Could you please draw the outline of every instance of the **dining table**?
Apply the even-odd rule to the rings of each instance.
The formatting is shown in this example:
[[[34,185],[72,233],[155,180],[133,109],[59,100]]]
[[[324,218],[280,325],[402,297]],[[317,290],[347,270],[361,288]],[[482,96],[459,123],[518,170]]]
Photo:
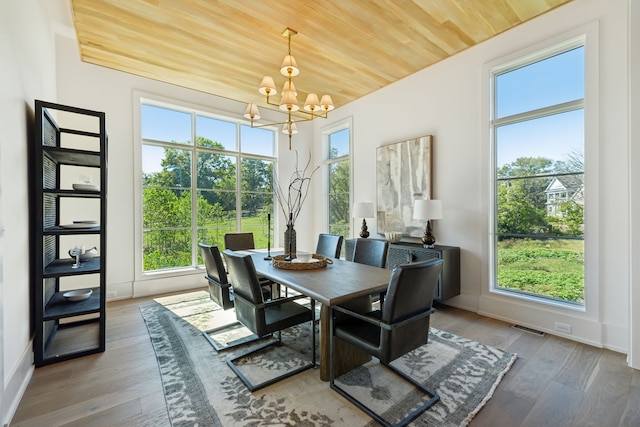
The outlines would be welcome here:
[[[266,252],[259,250],[249,251],[258,274],[321,303],[319,336],[320,340],[320,376],[323,381],[329,381],[329,315],[331,306],[340,305],[364,313],[372,309],[371,295],[386,291],[392,271],[386,269],[339,259],[330,258],[326,266],[320,268],[304,269],[287,269],[274,266],[271,260],[265,259]],[[371,359],[370,355],[338,339],[335,343],[335,368],[337,377],[365,363]]]

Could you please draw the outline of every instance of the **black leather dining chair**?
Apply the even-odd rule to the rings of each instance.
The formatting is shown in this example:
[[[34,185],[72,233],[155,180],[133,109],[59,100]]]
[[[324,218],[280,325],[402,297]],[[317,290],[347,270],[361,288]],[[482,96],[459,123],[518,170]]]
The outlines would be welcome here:
[[[210,299],[225,310],[231,309],[234,305],[233,300],[233,295],[231,291],[231,285],[228,280],[227,275],[218,246],[213,246],[200,242],[198,245],[200,249],[201,255],[204,261],[207,274],[205,277],[208,282]]]
[[[225,248],[235,251],[244,250],[255,249],[254,236],[252,232],[238,232],[234,233],[226,233],[224,236],[224,240]]]
[[[439,395],[389,363],[417,348],[427,344],[430,321],[430,316],[433,312],[433,297],[438,278],[442,268],[443,261],[438,259],[399,265],[393,271],[386,291],[387,296],[380,309],[366,314],[358,313],[341,306],[330,307],[330,387],[384,426],[404,426],[413,420],[439,400]],[[413,410],[400,421],[392,421],[386,420],[363,402],[338,385],[335,379],[335,339],[343,340],[377,358],[381,364],[406,380],[426,394],[428,398],[421,406]],[[340,320],[336,322],[336,312],[341,313]]]
[[[321,255],[325,256],[329,258],[340,258],[341,251],[343,242],[343,236],[321,233],[319,235],[316,249],[315,253]]]
[[[277,340],[228,360],[227,363],[234,372],[252,392],[308,369],[315,367],[316,363],[315,354],[316,343],[315,336],[315,303],[312,299],[310,309],[293,301],[305,297],[301,295],[264,301],[259,280],[251,255],[237,253],[228,249],[222,252],[229,272],[233,280],[236,319],[252,332],[259,337],[264,337],[277,332]],[[258,352],[269,346],[281,343],[281,330],[306,322],[310,322],[311,332],[311,362],[284,374],[254,385],[241,371],[235,362],[240,359]]]
[[[387,240],[375,239],[368,239],[358,238],[355,242],[353,258],[353,262],[356,262],[373,266],[384,268],[386,264],[387,256],[389,247],[389,243]]]
[[[233,233],[225,233],[224,238],[225,248],[233,251],[237,251],[255,249],[254,236],[252,232],[235,232]],[[277,293],[275,296],[279,296],[281,285],[274,282],[264,277],[260,277],[260,280],[263,287],[268,288],[269,293],[273,298],[274,285]]]

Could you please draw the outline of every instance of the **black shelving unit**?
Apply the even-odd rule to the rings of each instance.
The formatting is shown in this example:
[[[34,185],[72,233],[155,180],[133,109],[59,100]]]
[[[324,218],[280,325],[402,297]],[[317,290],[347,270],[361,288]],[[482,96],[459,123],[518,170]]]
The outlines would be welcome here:
[[[36,367],[104,351],[106,322],[106,260],[107,142],[105,113],[37,100],[35,104],[35,139],[31,152],[31,174],[32,267],[34,338],[34,357]],[[69,244],[75,237],[90,241],[98,250],[98,256],[82,261],[79,266],[74,266],[76,260],[68,254]],[[75,169],[91,172],[91,176],[99,177],[97,191],[76,191],[68,183]],[[97,225],[77,228],[61,223],[61,217],[75,211],[98,216]],[[85,300],[72,302],[63,297],[64,292],[79,289],[92,289],[92,295]]]

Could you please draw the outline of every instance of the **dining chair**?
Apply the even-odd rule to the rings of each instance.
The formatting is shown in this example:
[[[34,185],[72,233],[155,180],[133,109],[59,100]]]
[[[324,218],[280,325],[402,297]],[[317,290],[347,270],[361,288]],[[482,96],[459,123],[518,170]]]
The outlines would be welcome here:
[[[340,258],[341,250],[343,242],[343,236],[328,234],[321,233],[319,235],[316,249],[315,253],[331,258]]]
[[[382,268],[385,268],[387,257],[389,247],[389,243],[387,240],[375,239],[370,239],[358,238],[355,242],[353,258],[353,262],[356,262]]]
[[[226,272],[218,246],[213,246],[200,242],[198,245],[200,249],[201,255],[204,261],[207,274],[205,276],[208,282],[210,299],[225,310],[230,309],[234,307],[233,296]]]
[[[342,306],[334,306],[330,308],[330,387],[384,426],[404,426],[413,420],[439,400],[439,396],[432,390],[389,363],[413,350],[427,344],[430,321],[430,315],[435,311],[433,307],[433,297],[438,278],[442,268],[443,261],[439,259],[414,263],[397,265],[392,272],[386,292],[387,296],[380,309],[364,314],[358,313]],[[426,394],[428,399],[399,421],[389,421],[339,385],[335,380],[335,342],[336,338],[345,341],[378,359],[382,365],[412,384]],[[336,323],[336,312],[341,313],[340,320]]]
[[[254,236],[252,232],[237,232],[233,233],[226,233],[224,236],[224,240],[225,248],[235,251],[244,250],[255,249]]]
[[[294,301],[306,297],[301,295],[264,301],[258,276],[251,256],[247,254],[242,254],[226,249],[223,254],[228,269],[233,281],[236,319],[252,332],[259,337],[264,337],[277,332],[277,340],[255,349],[227,360],[228,365],[251,392],[257,390],[316,366],[315,353],[316,348],[315,331],[315,302],[311,299],[310,309]],[[291,371],[255,385],[242,373],[235,362],[240,359],[259,352],[265,348],[273,345],[282,343],[281,330],[301,324],[310,321],[311,334],[311,362]]]
[[[252,232],[235,232],[233,233],[225,233],[224,238],[225,248],[233,251],[237,251],[255,249],[254,236]],[[274,285],[277,293],[276,296],[279,296],[281,285],[274,282],[264,277],[260,277],[261,285],[268,289],[268,291],[273,297]]]

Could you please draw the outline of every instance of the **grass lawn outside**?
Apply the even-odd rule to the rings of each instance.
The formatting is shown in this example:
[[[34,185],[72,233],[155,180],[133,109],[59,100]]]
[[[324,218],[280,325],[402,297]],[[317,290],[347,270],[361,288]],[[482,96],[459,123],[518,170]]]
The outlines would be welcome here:
[[[526,239],[506,239],[498,242],[497,249],[498,256],[497,283],[498,288],[515,290],[578,303],[584,303],[584,241],[573,239],[546,239],[542,240]]]

